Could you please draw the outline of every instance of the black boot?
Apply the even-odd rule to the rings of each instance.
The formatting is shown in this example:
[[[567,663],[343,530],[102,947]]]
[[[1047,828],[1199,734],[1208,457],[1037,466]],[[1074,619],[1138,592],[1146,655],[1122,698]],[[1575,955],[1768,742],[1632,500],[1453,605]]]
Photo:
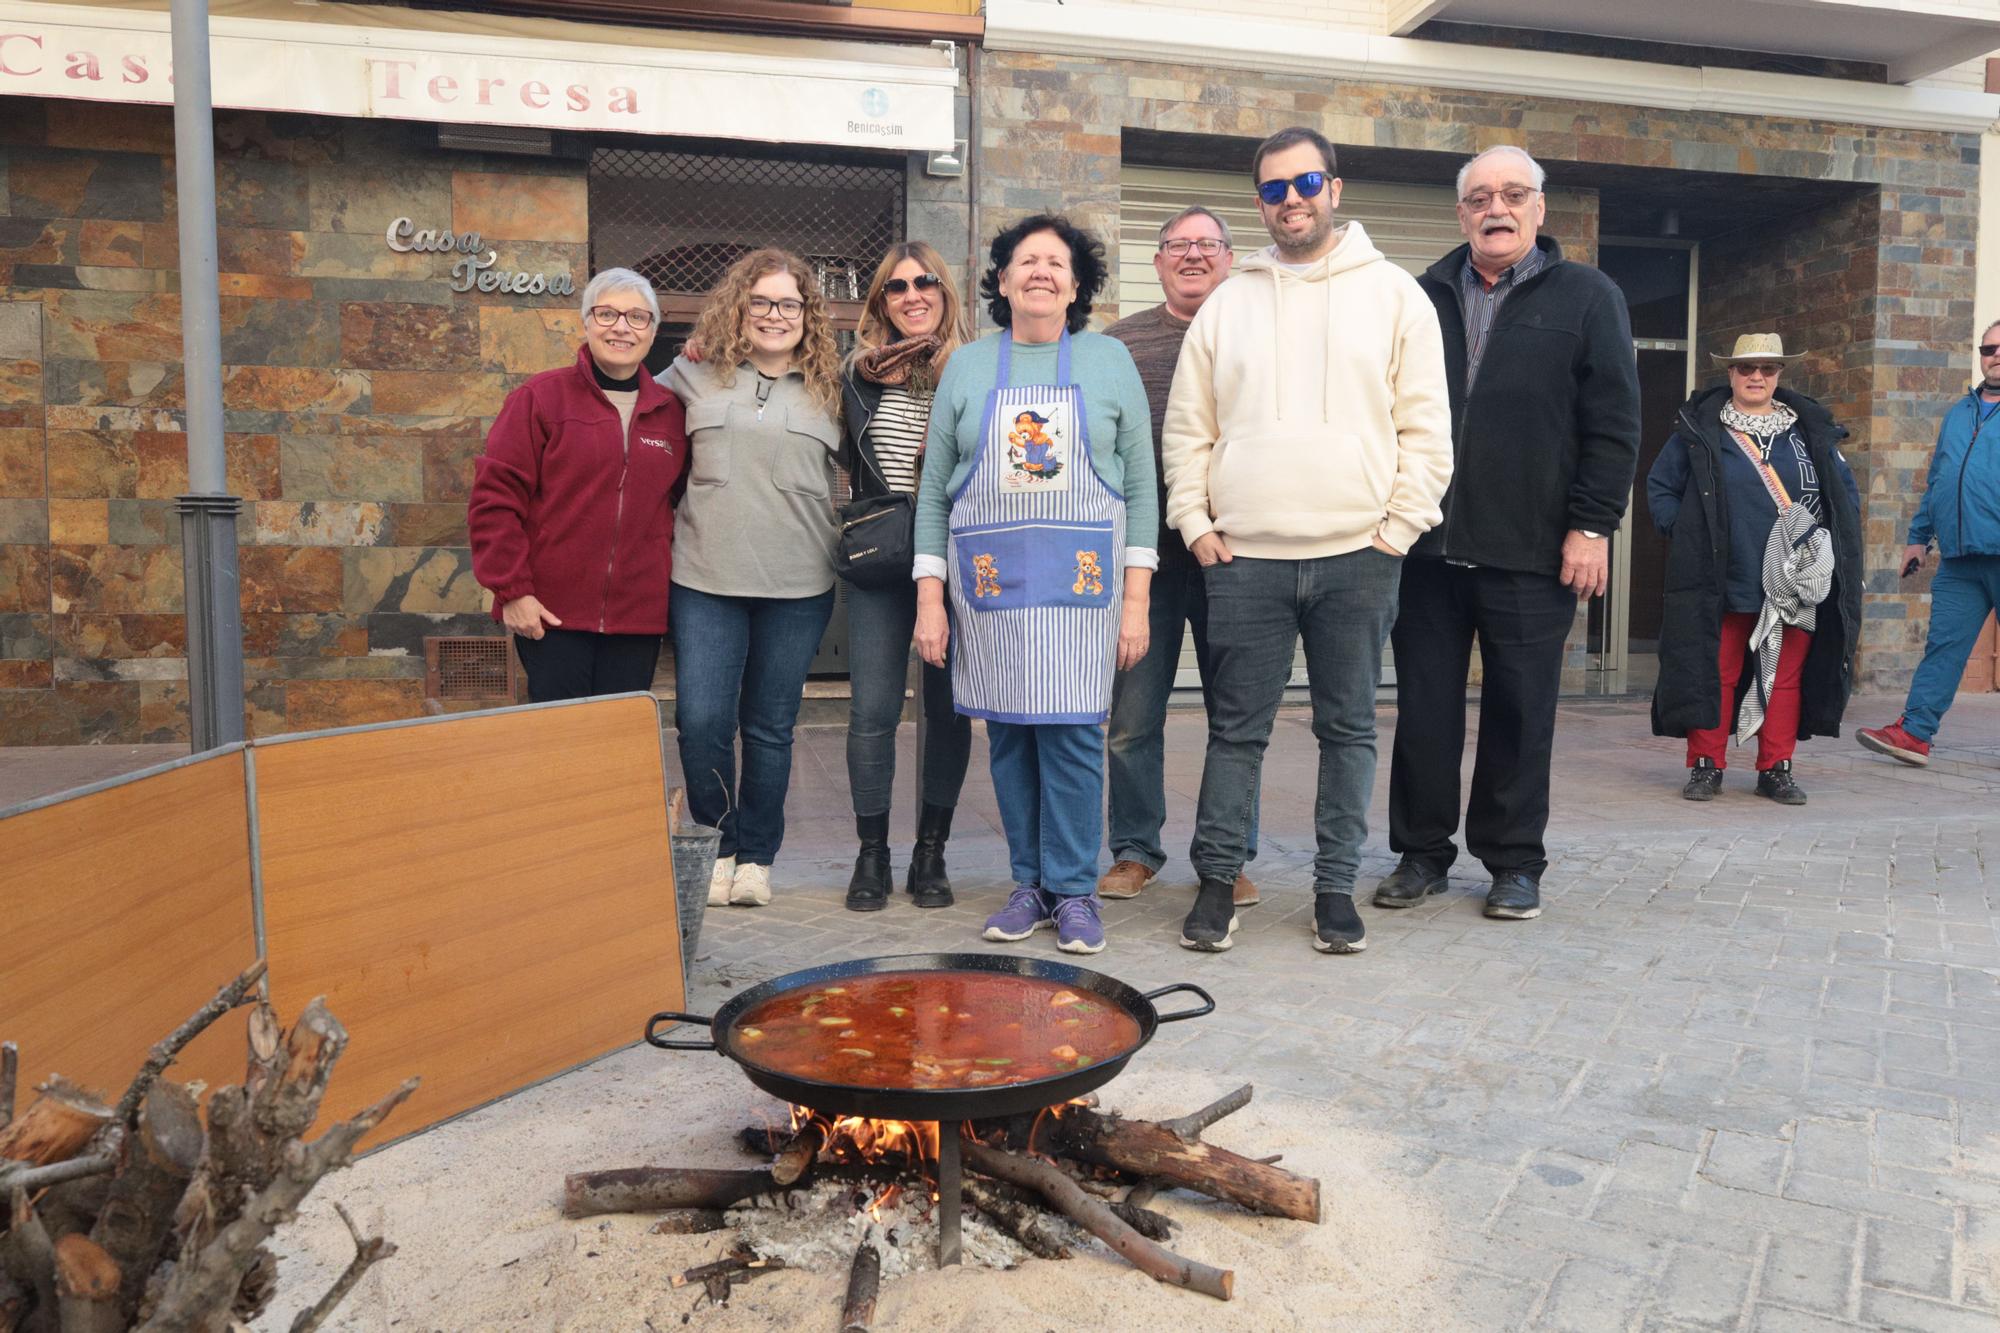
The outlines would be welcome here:
[[[1757,794],[1786,806],[1801,806],[1807,803],[1807,793],[1794,781],[1791,760],[1782,760],[1759,773],[1756,786]]]
[[[1723,771],[1709,758],[1701,757],[1689,771],[1689,776],[1681,794],[1685,800],[1703,802],[1713,800],[1719,792],[1723,778]]]
[[[917,834],[906,881],[906,890],[919,908],[949,907],[954,900],[944,861],[944,847],[949,838],[954,810],[953,806],[937,806],[926,803],[921,806]]]
[[[851,911],[878,911],[886,906],[893,884],[888,837],[889,815],[856,816],[860,847],[844,904]]]

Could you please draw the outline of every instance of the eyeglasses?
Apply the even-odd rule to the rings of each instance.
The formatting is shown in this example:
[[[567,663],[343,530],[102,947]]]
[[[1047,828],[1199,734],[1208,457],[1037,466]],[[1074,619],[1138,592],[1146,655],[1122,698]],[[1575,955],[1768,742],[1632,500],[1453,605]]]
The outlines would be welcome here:
[[[1287,180],[1275,180],[1259,183],[1256,188],[1260,199],[1267,205],[1275,206],[1285,203],[1289,189],[1295,189],[1302,200],[1318,196],[1326,186],[1329,176],[1325,171],[1310,171]]]
[[[1985,343],[1977,345],[1978,354],[1984,358],[1990,358],[2000,353],[2000,343]]]
[[[778,300],[752,295],[748,301],[748,311],[754,317],[767,317],[775,311],[784,319],[788,321],[798,319],[804,310],[804,301],[794,298],[786,298]]]
[[[1783,369],[1782,363],[1734,363],[1731,367],[1732,371],[1747,376],[1756,375],[1768,378],[1776,378]]]
[[[591,307],[588,313],[591,320],[596,326],[607,329],[615,327],[622,317],[632,330],[642,332],[651,327],[656,317],[648,310],[640,309],[627,311],[604,305]]]
[[[1459,202],[1471,212],[1477,214],[1487,212],[1496,196],[1510,209],[1517,209],[1526,204],[1538,191],[1529,187],[1511,186],[1498,191],[1478,191],[1463,197]]]
[[[1175,259],[1184,258],[1192,249],[1204,257],[1212,258],[1230,250],[1230,246],[1219,238],[1206,237],[1195,239],[1179,238],[1163,242],[1158,246],[1159,252]],[[1282,202],[1282,195],[1279,200],[1274,202]]]
[[[891,278],[883,282],[882,290],[889,295],[902,295],[913,287],[918,291],[929,291],[940,287],[943,281],[941,277],[927,272],[918,275],[913,279]]]

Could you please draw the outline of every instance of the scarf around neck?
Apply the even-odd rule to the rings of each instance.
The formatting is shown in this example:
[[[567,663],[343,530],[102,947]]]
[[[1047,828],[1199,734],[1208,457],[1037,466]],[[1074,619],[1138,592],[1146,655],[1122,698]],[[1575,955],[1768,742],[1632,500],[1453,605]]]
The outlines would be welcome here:
[[[1774,403],[1772,411],[1766,414],[1753,414],[1742,411],[1731,401],[1723,404],[1720,411],[1721,422],[1728,428],[1755,438],[1762,453],[1768,458],[1772,443],[1797,423],[1798,416],[1795,410],[1781,403]]]
[[[942,373],[945,359],[943,341],[933,333],[901,340],[856,355],[855,369],[862,378],[884,387],[907,386],[922,393],[934,390]]]

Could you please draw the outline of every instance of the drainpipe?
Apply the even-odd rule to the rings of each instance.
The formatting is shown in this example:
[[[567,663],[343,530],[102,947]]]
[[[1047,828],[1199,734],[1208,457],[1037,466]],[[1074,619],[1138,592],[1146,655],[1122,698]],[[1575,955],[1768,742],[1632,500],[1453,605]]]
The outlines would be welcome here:
[[[204,751],[244,739],[243,645],[236,521],[242,502],[227,489],[221,369],[216,200],[208,0],[171,0],[171,14],[178,213],[189,493],[177,497],[183,545],[189,699],[193,752]]]

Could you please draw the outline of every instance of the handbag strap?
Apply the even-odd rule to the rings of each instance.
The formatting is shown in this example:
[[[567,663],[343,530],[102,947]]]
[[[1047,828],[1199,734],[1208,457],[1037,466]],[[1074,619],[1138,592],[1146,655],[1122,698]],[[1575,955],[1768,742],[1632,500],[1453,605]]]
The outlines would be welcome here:
[[[1789,509],[1793,502],[1782,482],[1758,449],[1750,441],[1746,434],[1735,429],[1725,427],[1748,460],[1757,471],[1767,490],[1781,513]]]

